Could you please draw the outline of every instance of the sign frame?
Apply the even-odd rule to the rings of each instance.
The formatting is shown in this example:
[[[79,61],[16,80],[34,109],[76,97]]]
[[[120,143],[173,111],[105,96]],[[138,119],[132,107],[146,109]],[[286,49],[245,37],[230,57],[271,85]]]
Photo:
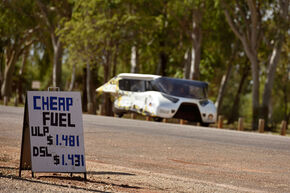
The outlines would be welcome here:
[[[85,160],[84,141],[82,119],[82,115],[81,118],[81,124],[80,133],[82,134],[80,137],[80,149],[83,153],[83,164],[81,168],[83,168],[80,170],[85,170],[80,172],[76,171],[70,171],[73,169],[67,169],[68,171],[37,171],[33,171],[32,160],[33,159],[32,152],[32,146],[31,135],[34,131],[30,131],[30,124],[29,114],[28,97],[28,93],[26,93],[25,105],[24,110],[24,115],[22,133],[21,151],[20,155],[19,176],[20,178],[22,170],[31,170],[31,174],[33,178],[35,172],[44,173],[70,173],[72,178],[73,173],[83,173],[84,175],[84,180],[87,180],[87,174]],[[50,89],[47,91],[28,91],[31,92],[38,92],[41,94],[46,94],[50,95],[51,94]],[[63,147],[64,145],[60,147],[55,147],[58,148],[66,148],[68,147]],[[81,104],[80,106],[81,115],[82,113]],[[80,99],[79,103],[81,103],[81,101],[80,97],[76,97]],[[60,158],[63,162],[64,157]],[[66,163],[65,162],[65,166],[61,165],[64,167],[68,164]],[[75,167],[73,164],[71,167]],[[72,158],[75,159],[76,157]],[[67,92],[62,92],[65,93]],[[56,143],[55,146],[57,145]]]

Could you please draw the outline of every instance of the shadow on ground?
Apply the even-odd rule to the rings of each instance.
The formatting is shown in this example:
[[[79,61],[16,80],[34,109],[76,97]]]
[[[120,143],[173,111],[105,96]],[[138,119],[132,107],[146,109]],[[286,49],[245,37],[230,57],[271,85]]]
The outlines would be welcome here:
[[[88,188],[85,187],[68,184],[58,184],[46,181],[41,180],[44,179],[58,179],[63,181],[60,183],[66,182],[77,181],[87,183],[106,185],[110,185],[114,187],[133,189],[141,189],[141,187],[135,186],[131,186],[127,184],[120,184],[110,183],[103,181],[98,180],[90,179],[85,180],[83,177],[79,176],[61,176],[54,173],[51,174],[53,175],[45,175],[37,176],[34,178],[19,177],[19,176],[12,174],[4,174],[0,171],[0,178],[4,178],[17,180],[32,183],[55,186],[63,188],[70,188],[78,190],[82,190],[101,193],[108,193],[105,191],[100,191],[96,189]],[[120,175],[131,176],[135,176],[135,174],[126,173],[120,172],[102,171],[98,172],[90,171],[86,173],[88,174],[86,175]],[[18,173],[19,169],[20,168],[12,167],[8,167],[0,166],[0,170],[9,170],[13,170],[13,173]]]

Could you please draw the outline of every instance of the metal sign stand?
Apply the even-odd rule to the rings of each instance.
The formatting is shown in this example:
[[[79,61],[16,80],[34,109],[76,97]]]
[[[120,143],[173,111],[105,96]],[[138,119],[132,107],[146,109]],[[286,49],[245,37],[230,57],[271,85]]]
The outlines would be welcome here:
[[[48,91],[60,91],[60,88],[58,87],[48,87]]]
[[[23,129],[22,136],[21,149],[20,160],[19,173],[19,177],[21,177],[21,174],[22,170],[31,170],[31,174],[33,179],[34,177],[34,172],[32,172],[31,152],[30,145],[30,135],[29,122],[28,103],[27,95],[26,94],[25,106],[24,110]],[[50,87],[49,86],[48,91],[60,91],[60,88],[58,87]],[[87,179],[87,175],[85,171],[84,174],[84,178],[85,182]],[[73,174],[74,173],[70,173],[71,178]],[[64,173],[66,172],[62,172],[60,173]]]

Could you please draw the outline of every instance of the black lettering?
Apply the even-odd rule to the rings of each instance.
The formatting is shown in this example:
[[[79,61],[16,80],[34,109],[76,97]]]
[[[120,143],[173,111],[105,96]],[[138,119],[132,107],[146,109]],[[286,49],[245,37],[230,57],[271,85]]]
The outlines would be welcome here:
[[[35,127],[32,126],[31,129],[31,135],[34,136],[38,136],[43,137],[41,136],[46,136],[47,133],[49,133],[49,127],[45,126],[43,128],[42,133],[40,128],[39,126]]]
[[[43,112],[43,125],[46,125],[46,121],[50,120],[49,116],[49,112]]]
[[[47,135],[47,145],[52,145],[53,143],[53,138],[50,134],[48,137]]]
[[[40,132],[40,127],[37,127],[37,133],[38,133],[38,136],[41,136],[41,137],[44,136],[44,133],[42,132],[42,133]],[[43,130],[42,130],[43,131]]]
[[[39,147],[39,156],[42,157],[46,157],[46,151],[45,147],[41,146],[43,147]]]
[[[38,147],[33,146],[33,156],[38,156],[39,154]]]
[[[46,147],[46,157],[52,157],[52,153],[51,155],[48,151],[48,147]]]
[[[62,127],[66,127],[66,114],[64,113],[60,113],[59,116],[59,126]]]
[[[53,159],[54,157],[54,164],[57,165],[60,163],[60,160],[58,155],[54,155]]]
[[[58,126],[58,113],[55,113],[51,112],[51,126]]]
[[[68,113],[68,126],[71,127],[75,127],[75,124],[72,124],[71,121],[71,115],[72,114]]]
[[[39,156],[42,157],[51,157],[52,155],[48,153],[48,148],[44,146],[40,146],[42,147],[39,147]]]
[[[32,125],[31,130],[31,135],[33,136],[37,136],[38,135],[37,128],[38,127],[33,127]]]
[[[49,127],[45,126],[44,128],[43,126],[43,136],[46,136],[47,133],[49,133]]]

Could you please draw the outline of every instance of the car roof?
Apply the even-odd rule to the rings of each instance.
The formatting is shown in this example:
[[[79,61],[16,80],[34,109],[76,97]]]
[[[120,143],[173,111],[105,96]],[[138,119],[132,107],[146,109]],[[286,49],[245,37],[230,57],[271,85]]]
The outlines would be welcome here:
[[[153,80],[157,78],[162,77],[158,75],[146,74],[130,73],[122,73],[117,76],[120,78],[130,79],[141,80]]]
[[[143,80],[154,80],[159,78],[167,80],[172,80],[180,83],[185,82],[189,82],[189,83],[199,87],[206,87],[209,85],[206,82],[193,80],[181,79],[177,78],[165,77],[158,75],[147,74],[131,73],[122,73],[117,76],[117,77],[123,79]]]
[[[208,87],[208,83],[201,81],[193,80],[183,79],[175,78],[165,77],[161,77],[160,79],[169,81],[173,81],[180,84],[181,85],[185,83],[193,85],[199,87],[207,88]]]

